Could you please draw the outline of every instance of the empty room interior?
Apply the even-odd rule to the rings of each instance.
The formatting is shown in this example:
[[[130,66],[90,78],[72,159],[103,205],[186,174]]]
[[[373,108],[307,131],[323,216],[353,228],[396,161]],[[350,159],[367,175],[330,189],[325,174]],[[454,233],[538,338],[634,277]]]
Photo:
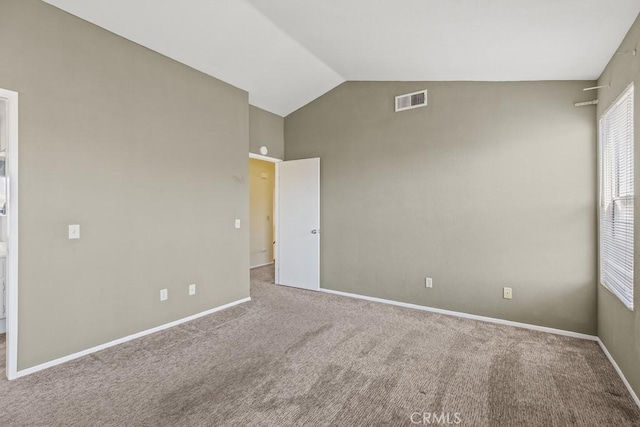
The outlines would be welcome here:
[[[639,173],[640,107],[634,108],[640,89],[640,0],[344,0],[0,0],[0,426],[369,426],[373,425],[552,426],[640,426],[640,287],[635,287],[640,227],[635,227],[635,178]]]

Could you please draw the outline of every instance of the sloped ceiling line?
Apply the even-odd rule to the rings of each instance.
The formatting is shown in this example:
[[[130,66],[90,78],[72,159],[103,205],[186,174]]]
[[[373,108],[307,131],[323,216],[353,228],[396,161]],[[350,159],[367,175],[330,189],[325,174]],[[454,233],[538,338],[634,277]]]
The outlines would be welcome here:
[[[284,117],[347,80],[398,81],[516,81],[539,80],[594,80],[598,78],[640,11],[640,0],[405,0],[398,2],[382,0],[42,0],[48,3],[128,39],[249,92],[249,103]]]

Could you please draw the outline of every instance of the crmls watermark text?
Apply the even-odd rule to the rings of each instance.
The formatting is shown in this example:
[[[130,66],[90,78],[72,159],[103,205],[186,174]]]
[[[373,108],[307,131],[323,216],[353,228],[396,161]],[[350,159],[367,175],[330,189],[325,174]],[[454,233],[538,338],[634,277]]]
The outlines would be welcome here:
[[[456,425],[461,423],[461,417],[459,412],[453,413],[444,412],[438,413],[426,412],[415,412],[411,414],[410,419],[412,424],[421,425]]]

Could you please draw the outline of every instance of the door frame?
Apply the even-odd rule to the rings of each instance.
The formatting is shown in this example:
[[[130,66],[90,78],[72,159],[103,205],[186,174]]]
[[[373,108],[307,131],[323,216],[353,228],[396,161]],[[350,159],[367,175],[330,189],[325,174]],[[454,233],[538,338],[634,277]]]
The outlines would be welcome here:
[[[274,167],[275,171],[274,184],[275,182],[274,197],[273,204],[274,208],[273,217],[276,230],[280,229],[279,228],[279,220],[278,203],[279,199],[278,188],[278,168]],[[274,262],[275,279],[275,283],[278,283],[279,279],[279,267],[278,244],[278,240],[274,234],[274,239],[275,243],[273,248],[275,261]],[[275,158],[257,154],[249,153],[249,158],[274,163],[274,165],[283,161],[282,159]]]
[[[18,129],[18,93],[10,90],[0,89],[0,98],[7,102],[7,139],[8,137],[6,170],[7,184],[7,219],[8,223],[7,235],[6,279],[5,277],[6,291],[6,376],[10,381],[18,377],[17,367],[18,347]]]

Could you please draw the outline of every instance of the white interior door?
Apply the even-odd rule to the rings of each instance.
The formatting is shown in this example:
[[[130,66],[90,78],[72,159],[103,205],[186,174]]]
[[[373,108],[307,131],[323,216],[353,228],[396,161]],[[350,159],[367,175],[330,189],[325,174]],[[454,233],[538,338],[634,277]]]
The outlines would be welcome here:
[[[276,283],[279,284],[313,290],[319,290],[320,232],[320,158],[280,162],[276,164],[277,190],[277,204],[278,222],[276,228],[276,245],[277,249],[276,260]]]

